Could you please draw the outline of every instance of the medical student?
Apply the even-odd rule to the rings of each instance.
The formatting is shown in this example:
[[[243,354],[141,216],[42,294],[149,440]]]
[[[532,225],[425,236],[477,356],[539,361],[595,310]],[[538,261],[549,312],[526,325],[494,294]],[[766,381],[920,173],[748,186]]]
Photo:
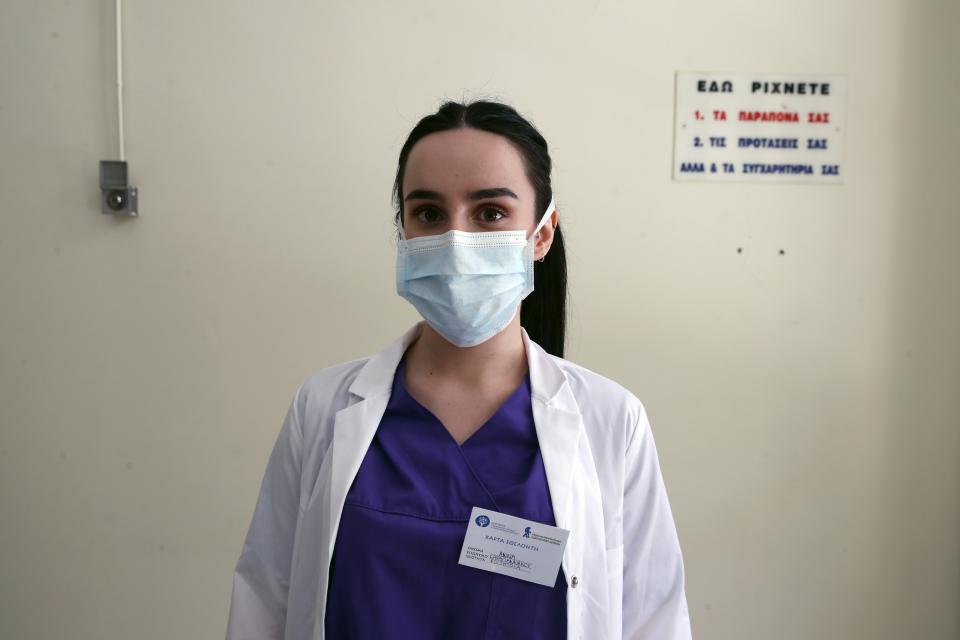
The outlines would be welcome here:
[[[266,470],[252,522],[235,571],[227,637],[231,639],[348,640],[357,639],[679,640],[691,637],[681,553],[650,427],[640,401],[620,385],[563,359],[566,271],[558,213],[553,201],[547,142],[529,122],[507,105],[482,100],[468,104],[448,103],[416,124],[401,150],[394,189],[398,222],[397,290],[424,319],[375,356],[325,369],[307,379],[296,392]],[[459,562],[468,528],[504,520],[499,514],[516,517],[525,535],[552,525],[569,532],[555,571],[540,585],[521,575],[504,575]]]

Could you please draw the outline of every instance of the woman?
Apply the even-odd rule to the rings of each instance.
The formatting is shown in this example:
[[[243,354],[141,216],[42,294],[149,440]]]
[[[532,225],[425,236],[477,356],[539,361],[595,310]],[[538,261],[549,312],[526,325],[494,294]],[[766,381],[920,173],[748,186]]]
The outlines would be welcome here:
[[[255,513],[235,573],[227,638],[345,639],[350,638],[482,639],[678,639],[690,637],[681,554],[648,422],[640,401],[619,385],[563,359],[566,276],[562,237],[553,200],[547,144],[534,127],[509,106],[483,101],[470,104],[447,103],[417,124],[401,150],[394,190],[398,227],[397,289],[425,318],[396,342],[374,357],[329,368],[310,377],[297,391],[268,464]],[[474,506],[495,519],[514,515],[524,536],[549,524],[569,532],[559,568],[537,585],[512,555],[486,550],[514,563],[505,575],[460,562],[469,527],[489,525],[486,515],[470,520]],[[563,532],[540,538],[556,545]]]

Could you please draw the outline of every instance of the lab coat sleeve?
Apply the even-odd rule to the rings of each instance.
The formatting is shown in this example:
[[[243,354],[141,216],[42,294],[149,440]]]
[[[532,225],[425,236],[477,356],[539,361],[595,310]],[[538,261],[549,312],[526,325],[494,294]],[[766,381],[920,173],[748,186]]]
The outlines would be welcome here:
[[[661,473],[656,448],[646,413],[641,409],[637,424],[627,443],[625,465],[623,517],[624,552],[623,557],[623,640],[686,640],[692,637],[684,585],[684,569],[677,533]]]
[[[303,438],[298,407],[299,390],[290,407],[268,461],[254,513],[233,578],[232,595],[226,636],[228,640],[260,640],[279,639],[284,636],[287,600],[295,531],[299,512],[300,476],[302,442]]]

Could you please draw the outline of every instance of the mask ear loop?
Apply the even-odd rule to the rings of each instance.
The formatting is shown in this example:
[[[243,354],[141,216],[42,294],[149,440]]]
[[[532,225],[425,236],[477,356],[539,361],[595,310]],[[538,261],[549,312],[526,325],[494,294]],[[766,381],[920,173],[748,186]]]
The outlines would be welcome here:
[[[528,243],[532,240],[546,224],[551,218],[555,210],[555,202],[552,198],[545,212],[532,234],[528,238]],[[542,263],[545,259],[545,255],[538,261]]]
[[[544,214],[540,220],[538,224],[532,233],[528,238],[529,240],[536,236],[539,232],[551,218],[552,214],[555,210],[555,203],[552,198]]]

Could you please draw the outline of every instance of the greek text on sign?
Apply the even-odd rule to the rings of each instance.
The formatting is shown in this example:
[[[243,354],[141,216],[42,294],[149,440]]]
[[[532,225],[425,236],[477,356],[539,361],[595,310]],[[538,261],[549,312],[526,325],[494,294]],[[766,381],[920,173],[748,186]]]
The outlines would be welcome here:
[[[673,176],[676,181],[742,181],[838,183],[842,181],[842,134],[844,123],[845,77],[837,75],[676,72],[675,144]]]

